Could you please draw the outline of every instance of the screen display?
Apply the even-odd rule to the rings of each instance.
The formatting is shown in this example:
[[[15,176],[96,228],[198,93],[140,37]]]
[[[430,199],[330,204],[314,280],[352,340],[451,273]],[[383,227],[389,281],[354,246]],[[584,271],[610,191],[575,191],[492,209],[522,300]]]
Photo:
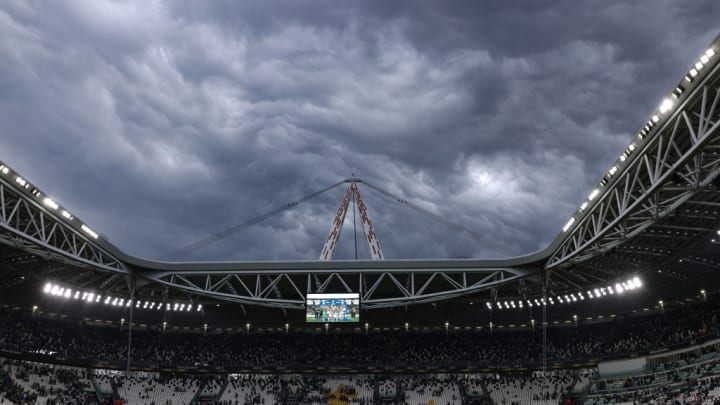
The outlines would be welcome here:
[[[341,293],[337,294],[307,294],[306,307],[306,322],[313,323],[352,322],[360,322],[360,317],[359,313],[360,305],[360,300],[359,293]]]

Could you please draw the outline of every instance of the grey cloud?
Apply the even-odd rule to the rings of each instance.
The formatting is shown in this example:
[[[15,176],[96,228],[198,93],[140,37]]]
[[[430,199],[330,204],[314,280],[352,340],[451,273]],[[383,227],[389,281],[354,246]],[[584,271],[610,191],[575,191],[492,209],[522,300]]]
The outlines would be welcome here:
[[[123,249],[152,258],[291,201],[354,173],[482,236],[476,239],[431,220],[367,189],[362,189],[387,257],[496,257],[534,252],[550,241],[689,63],[715,35],[714,1],[685,5],[674,2],[606,3],[591,2],[455,3],[419,2],[249,2],[125,3],[99,2],[5,3],[0,8],[0,146],[5,160]],[[196,259],[316,259],[343,193],[338,189],[194,254]],[[355,256],[349,227],[336,256],[347,259]]]

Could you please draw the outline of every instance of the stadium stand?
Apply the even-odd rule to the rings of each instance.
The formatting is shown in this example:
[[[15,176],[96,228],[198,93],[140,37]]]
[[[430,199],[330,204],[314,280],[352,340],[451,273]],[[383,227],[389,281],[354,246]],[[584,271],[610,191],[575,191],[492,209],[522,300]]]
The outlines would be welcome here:
[[[396,332],[368,334],[348,333],[317,335],[300,333],[267,335],[263,334],[231,334],[203,335],[187,333],[136,332],[133,337],[132,361],[189,366],[213,365],[224,366],[240,365],[244,366],[335,365],[372,364],[399,366],[421,366],[451,364],[513,365],[539,363],[542,356],[542,332],[522,331],[487,333],[463,332],[449,333],[412,333]],[[720,310],[716,302],[687,304],[667,313],[641,316],[622,316],[605,322],[574,327],[548,327],[548,360],[565,361],[619,356],[687,344],[697,339],[717,336]],[[32,316],[29,311],[2,309],[0,313],[0,348],[13,351],[57,354],[68,357],[121,361],[126,359],[127,346],[124,334],[118,334],[116,329],[89,326]]]
[[[129,377],[122,371],[97,368],[97,362],[122,364],[127,348],[124,336],[115,329],[47,319],[23,310],[0,309],[0,350],[12,358],[0,358],[0,404],[105,403],[118,400],[128,404],[266,404],[487,404],[545,404],[571,400],[582,404],[631,403],[662,399],[667,401],[712,403],[718,399],[720,388],[720,347],[717,301],[686,304],[660,314],[616,317],[603,323],[548,329],[548,352],[554,368],[544,375],[536,369],[541,336],[536,332],[526,331],[487,333],[463,332],[445,333],[374,333],[245,335],[137,332],[133,354],[136,364],[186,365],[193,369],[231,366],[237,363],[259,367],[321,364],[350,365],[361,363],[387,365],[400,369],[416,366],[428,367],[424,373],[324,375],[316,370],[304,375],[271,372],[233,374],[221,373],[197,375],[188,370],[175,375],[162,371],[133,371]],[[444,364],[466,365],[474,362],[498,368],[489,373],[433,373],[431,365]],[[641,369],[623,374],[604,369],[602,364],[626,358],[645,359]],[[590,358],[599,368],[570,368],[580,358]],[[72,367],[62,361],[88,362],[84,367]],[[43,363],[39,358],[61,364]]]

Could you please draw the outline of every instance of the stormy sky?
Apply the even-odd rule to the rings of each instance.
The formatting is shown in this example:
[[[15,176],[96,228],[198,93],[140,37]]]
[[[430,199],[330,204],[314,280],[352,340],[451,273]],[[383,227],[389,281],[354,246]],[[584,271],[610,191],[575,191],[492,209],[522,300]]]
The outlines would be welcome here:
[[[720,2],[715,0],[683,1],[364,1],[45,1],[6,0],[0,3],[0,158],[125,252],[148,258],[160,258],[177,249],[354,175],[470,231],[469,235],[360,184],[360,188],[387,258],[510,257],[542,249],[557,233],[660,102],[719,31]],[[340,187],[204,248],[171,257],[178,260],[316,260],[345,190]],[[352,217],[349,213],[336,259],[354,259]],[[368,258],[367,248],[359,237],[359,258]]]

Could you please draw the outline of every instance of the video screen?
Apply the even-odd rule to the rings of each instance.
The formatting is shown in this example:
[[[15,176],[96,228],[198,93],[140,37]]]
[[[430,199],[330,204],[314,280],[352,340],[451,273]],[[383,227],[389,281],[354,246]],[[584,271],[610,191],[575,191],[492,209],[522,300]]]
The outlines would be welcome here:
[[[334,294],[307,294],[306,307],[306,322],[311,323],[317,323],[360,322],[360,302],[359,293],[342,293]]]

